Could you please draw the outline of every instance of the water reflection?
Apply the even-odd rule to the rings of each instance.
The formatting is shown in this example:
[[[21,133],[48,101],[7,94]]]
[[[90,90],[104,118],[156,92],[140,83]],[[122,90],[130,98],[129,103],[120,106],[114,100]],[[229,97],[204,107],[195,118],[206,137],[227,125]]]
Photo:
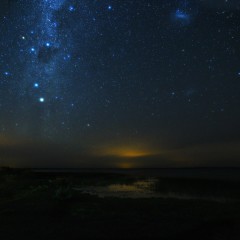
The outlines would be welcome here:
[[[169,199],[190,200],[199,200],[219,202],[226,202],[226,199],[222,198],[218,198],[207,196],[209,197],[201,197],[183,193],[181,194],[169,191],[169,192],[162,193],[154,189],[158,180],[154,178],[149,179],[136,181],[130,184],[112,184],[105,186],[93,186],[75,187],[74,190],[81,191],[82,193],[97,196],[101,198],[111,197],[122,198],[130,198],[134,199],[139,198],[156,198]]]
[[[77,188],[74,190],[78,190],[84,193],[92,195],[96,195],[100,197],[108,197],[129,198],[149,198],[154,197],[155,192],[154,191],[154,187],[157,180],[155,179],[149,179],[145,180],[137,181],[131,184],[111,184],[107,186],[92,186]]]

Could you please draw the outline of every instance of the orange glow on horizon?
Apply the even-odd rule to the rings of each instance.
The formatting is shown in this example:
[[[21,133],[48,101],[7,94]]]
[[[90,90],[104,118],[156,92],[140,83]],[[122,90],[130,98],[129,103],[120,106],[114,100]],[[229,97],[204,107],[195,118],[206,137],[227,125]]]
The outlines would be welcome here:
[[[136,166],[132,163],[128,162],[123,162],[117,165],[117,167],[124,169],[130,169],[135,167]]]
[[[10,146],[18,145],[19,143],[16,139],[3,136],[0,136],[0,146],[5,146],[3,147]]]
[[[150,150],[145,147],[135,147],[127,146],[129,147],[124,146],[121,146],[117,147],[106,147],[99,150],[101,151],[97,151],[97,155],[107,156],[111,156],[125,158],[136,158],[140,157],[151,156],[156,154],[155,152]]]
[[[151,155],[150,152],[145,151],[141,150],[133,149],[119,149],[118,153],[117,155],[121,157],[130,157],[128,158],[142,157],[144,156]]]

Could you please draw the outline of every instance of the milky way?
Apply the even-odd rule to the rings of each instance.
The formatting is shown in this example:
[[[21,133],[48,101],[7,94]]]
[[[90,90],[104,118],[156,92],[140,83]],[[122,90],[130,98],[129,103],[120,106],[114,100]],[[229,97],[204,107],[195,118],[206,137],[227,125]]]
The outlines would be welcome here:
[[[84,3],[73,6],[65,1],[43,0],[44,1],[24,2],[19,2],[19,7],[27,9],[26,15],[18,16],[15,23],[18,34],[16,42],[17,48],[9,46],[11,54],[15,53],[18,61],[14,60],[14,65],[19,65],[19,73],[13,73],[17,70],[12,66],[12,63],[8,63],[6,71],[4,75],[13,81],[13,84],[9,83],[11,88],[17,96],[17,101],[18,109],[14,110],[13,116],[17,119],[16,123],[17,127],[21,123],[28,135],[32,130],[32,134],[49,138],[54,137],[60,128],[65,129],[71,111],[74,106],[76,101],[81,100],[81,96],[71,97],[72,77],[72,76],[78,67],[78,61],[80,61],[80,56],[75,56],[74,63],[72,60],[72,53],[75,45],[71,35],[75,32],[86,30],[91,13],[87,13]],[[83,16],[76,25],[70,17],[77,18],[80,14]],[[92,35],[83,31],[86,40]],[[78,16],[73,14],[78,7]],[[13,34],[11,29],[9,29],[9,34]],[[78,40],[82,40],[81,36]],[[20,74],[16,80],[16,76]],[[59,122],[55,121],[59,118]],[[70,128],[66,127],[67,131]]]

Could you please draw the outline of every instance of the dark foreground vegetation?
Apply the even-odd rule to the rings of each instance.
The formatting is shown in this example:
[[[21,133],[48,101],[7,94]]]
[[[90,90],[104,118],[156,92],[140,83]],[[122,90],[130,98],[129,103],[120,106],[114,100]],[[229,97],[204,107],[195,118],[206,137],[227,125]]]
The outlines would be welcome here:
[[[147,176],[138,176],[118,174],[76,173],[38,173],[25,170],[2,169],[0,173],[0,235],[2,240],[32,239],[36,240],[41,239],[134,239],[138,238],[168,239],[189,239],[196,240],[200,239],[225,240],[240,239],[240,182],[236,181],[199,179],[157,178],[152,190],[157,193],[163,194],[164,198],[128,198],[106,197],[102,198],[74,190],[78,187],[95,186],[106,186],[110,184],[123,184],[130,185],[137,180],[144,180]]]

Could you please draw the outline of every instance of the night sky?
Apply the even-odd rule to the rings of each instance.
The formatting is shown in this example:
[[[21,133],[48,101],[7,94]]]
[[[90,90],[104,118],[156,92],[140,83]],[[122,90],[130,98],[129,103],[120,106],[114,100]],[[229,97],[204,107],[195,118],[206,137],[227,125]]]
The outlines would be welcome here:
[[[240,9],[240,2],[235,0],[74,0],[1,0],[0,9],[0,165],[23,167],[181,167],[194,166],[240,166]]]

